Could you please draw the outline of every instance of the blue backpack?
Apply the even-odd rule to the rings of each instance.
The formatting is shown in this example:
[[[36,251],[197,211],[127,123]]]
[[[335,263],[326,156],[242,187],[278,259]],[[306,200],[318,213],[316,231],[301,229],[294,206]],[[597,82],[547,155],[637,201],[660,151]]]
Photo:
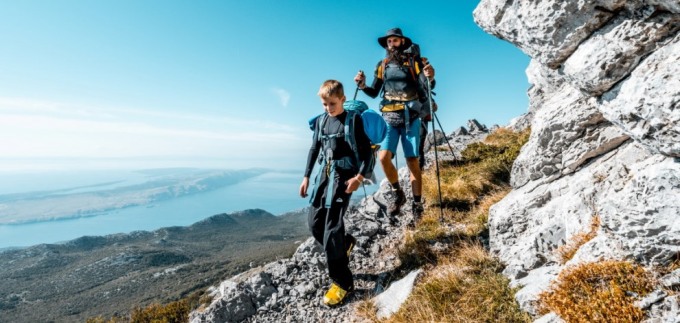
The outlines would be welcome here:
[[[350,146],[355,155],[356,166],[358,165],[359,157],[355,134],[355,115],[359,115],[363,125],[364,130],[372,146],[373,153],[372,154],[369,172],[365,177],[374,182],[373,169],[375,165],[375,152],[380,148],[380,144],[385,138],[387,131],[387,125],[382,116],[375,111],[369,108],[365,102],[356,100],[348,100],[343,104],[343,108],[348,112],[346,119],[344,132],[344,139]],[[323,113],[310,119],[309,124],[311,130],[314,131],[319,118],[322,118],[317,129],[322,129],[328,117],[328,113]],[[319,130],[318,135],[321,135]]]

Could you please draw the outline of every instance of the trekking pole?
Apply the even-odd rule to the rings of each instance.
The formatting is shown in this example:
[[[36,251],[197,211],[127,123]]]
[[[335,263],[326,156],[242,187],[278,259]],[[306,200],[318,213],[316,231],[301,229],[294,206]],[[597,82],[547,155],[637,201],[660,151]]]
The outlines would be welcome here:
[[[438,161],[438,151],[436,145],[434,146],[435,156],[436,174],[437,178],[438,192],[439,196],[440,216],[440,223],[443,222],[443,215],[442,196],[441,192],[440,173]],[[431,89],[429,79],[426,80],[427,85],[429,106],[430,108],[430,113],[434,116],[431,94]],[[434,137],[436,129],[434,122],[432,124],[432,132]]]
[[[454,158],[455,161],[456,159],[456,157],[453,149],[451,145],[441,124],[438,117],[434,111],[433,113],[434,119],[435,119],[441,130],[444,134],[444,138]]]
[[[355,90],[353,100],[357,100],[356,99],[359,89],[359,84],[357,84],[357,86]],[[363,70],[359,70],[359,73],[363,74]]]
[[[353,100],[356,100],[357,95],[358,95],[359,88],[358,84],[357,86],[354,93]],[[366,199],[367,197],[367,191],[366,191],[364,182],[362,180],[362,186],[364,193]],[[359,71],[362,72],[363,74],[363,71]]]

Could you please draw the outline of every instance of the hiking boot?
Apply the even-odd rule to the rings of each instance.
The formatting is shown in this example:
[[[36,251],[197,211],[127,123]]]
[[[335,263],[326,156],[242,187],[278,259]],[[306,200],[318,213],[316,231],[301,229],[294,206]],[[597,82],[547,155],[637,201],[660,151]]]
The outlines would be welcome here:
[[[346,249],[347,257],[349,258],[353,249],[356,244],[356,238],[349,234],[347,234],[345,238],[346,238],[345,245],[346,245]]]
[[[331,286],[325,295],[323,299],[323,304],[330,307],[342,304],[345,299],[347,299],[348,295],[352,292],[353,288],[350,288],[350,290],[345,290],[335,283],[332,283]]]
[[[393,191],[396,195],[396,197],[394,201],[387,207],[387,213],[391,216],[395,216],[399,214],[401,207],[406,201],[406,197],[402,189],[393,190]]]
[[[415,224],[419,221],[422,216],[424,209],[422,202],[417,202],[413,201],[411,206],[412,208],[413,221],[409,224],[409,227],[414,228],[415,228]]]
[[[412,212],[415,219],[420,219],[424,211],[424,208],[422,202],[417,202],[413,201],[412,204]]]

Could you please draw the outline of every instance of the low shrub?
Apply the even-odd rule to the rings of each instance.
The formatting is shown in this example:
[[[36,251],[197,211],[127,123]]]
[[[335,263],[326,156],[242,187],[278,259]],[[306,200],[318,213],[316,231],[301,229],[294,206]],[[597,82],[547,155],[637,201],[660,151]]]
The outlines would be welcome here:
[[[194,292],[183,299],[162,305],[157,303],[144,307],[137,307],[133,309],[128,319],[126,318],[115,316],[107,320],[100,316],[87,319],[86,323],[121,323],[125,322],[136,323],[172,323],[187,322],[189,318],[189,313],[200,306],[210,302],[213,299],[208,295],[201,292]]]
[[[539,306],[541,313],[553,311],[568,322],[640,322],[644,317],[642,310],[634,305],[635,296],[643,296],[653,290],[653,280],[651,275],[638,265],[624,261],[603,261],[599,262],[582,264],[562,271],[549,290],[539,295]]]
[[[186,300],[179,300],[166,305],[154,304],[150,305],[145,308],[135,308],[132,313],[130,322],[135,323],[180,323],[187,322],[189,318],[188,316],[191,311],[190,303]]]

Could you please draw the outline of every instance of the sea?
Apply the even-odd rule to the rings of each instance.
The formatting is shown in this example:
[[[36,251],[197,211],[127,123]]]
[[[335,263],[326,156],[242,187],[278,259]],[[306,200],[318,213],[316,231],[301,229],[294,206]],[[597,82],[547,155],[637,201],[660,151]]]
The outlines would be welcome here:
[[[0,224],[0,250],[17,247],[25,247],[38,244],[63,242],[83,236],[96,236],[120,233],[128,233],[141,230],[150,231],[169,226],[187,226],[213,215],[257,208],[279,215],[304,208],[309,204],[308,198],[301,198],[298,192],[302,176],[300,170],[262,170],[257,174],[221,187],[187,195],[160,200],[145,204],[109,210],[90,216],[13,224]],[[0,206],[15,195],[28,196],[48,191],[63,194],[70,194],[111,190],[141,185],[149,180],[149,174],[153,174],[154,170],[136,171],[99,171],[92,170],[85,172],[44,172],[32,174],[0,174]],[[176,169],[163,169],[156,172],[166,174],[192,172],[196,170]],[[355,193],[353,198],[363,197],[364,193],[361,189]],[[368,195],[375,191],[377,185],[368,188]]]
[[[299,198],[298,191],[301,179],[300,171],[265,171],[261,174],[216,189],[158,201],[147,204],[111,210],[92,216],[15,224],[0,225],[0,248],[21,247],[44,243],[55,243],[70,240],[86,235],[91,236],[124,233],[141,230],[154,230],[162,227],[175,226],[186,226],[213,215],[255,208],[263,209],[275,215],[303,208],[308,204],[307,199]],[[62,172],[14,175],[0,175],[0,197],[21,193],[28,196],[33,192],[40,192],[58,190],[67,194],[129,186],[141,184],[146,180],[148,172],[124,171],[90,171],[82,173],[70,172]]]

